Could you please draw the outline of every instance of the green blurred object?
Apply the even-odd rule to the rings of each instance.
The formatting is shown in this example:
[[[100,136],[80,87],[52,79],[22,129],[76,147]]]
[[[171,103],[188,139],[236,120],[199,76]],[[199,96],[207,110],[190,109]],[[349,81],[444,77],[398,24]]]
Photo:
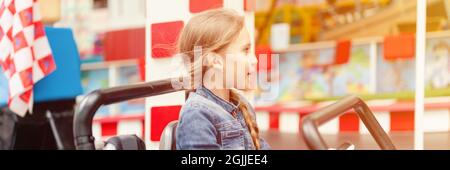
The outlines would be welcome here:
[[[414,100],[415,95],[413,91],[402,91],[404,92],[390,93],[383,93],[375,94],[363,95],[359,95],[363,100],[367,100],[388,99],[409,100]],[[426,89],[425,93],[425,97],[437,97],[450,96],[450,87],[446,87],[448,88],[441,89],[437,89],[429,90],[431,89]],[[305,98],[305,100],[308,100],[314,102],[321,102],[333,100],[338,100],[345,96],[335,96],[337,97],[333,97],[313,98]]]

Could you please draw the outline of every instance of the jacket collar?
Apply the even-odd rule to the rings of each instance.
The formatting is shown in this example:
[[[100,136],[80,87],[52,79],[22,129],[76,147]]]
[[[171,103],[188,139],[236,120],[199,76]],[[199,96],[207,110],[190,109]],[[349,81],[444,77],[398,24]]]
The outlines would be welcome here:
[[[196,94],[200,95],[210,100],[224,108],[227,112],[232,113],[238,110],[238,105],[236,105],[221,98],[216,95],[211,91],[203,86],[201,86],[196,90]]]

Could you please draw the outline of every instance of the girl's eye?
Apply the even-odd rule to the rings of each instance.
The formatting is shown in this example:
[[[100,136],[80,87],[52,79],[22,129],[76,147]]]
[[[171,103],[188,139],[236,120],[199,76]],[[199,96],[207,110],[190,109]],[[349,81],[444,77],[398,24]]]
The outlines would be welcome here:
[[[247,55],[250,51],[250,48],[245,48],[243,52],[245,52]]]

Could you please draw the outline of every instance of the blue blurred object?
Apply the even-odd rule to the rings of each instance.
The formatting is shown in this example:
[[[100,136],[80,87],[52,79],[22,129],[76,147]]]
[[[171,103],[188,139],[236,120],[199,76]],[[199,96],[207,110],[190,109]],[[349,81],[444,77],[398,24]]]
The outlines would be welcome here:
[[[93,56],[89,56],[88,58],[81,60],[82,64],[87,63],[95,63],[104,62],[103,56],[95,55],[91,55]]]
[[[91,70],[83,71],[81,75],[82,79],[83,90],[84,94],[86,94],[98,89],[101,89],[109,87],[109,70],[107,69],[99,69],[97,70]],[[105,116],[109,114],[111,112],[109,111],[110,107],[108,106],[103,106],[98,109],[96,116]]]
[[[81,64],[78,50],[71,29],[65,28],[56,28],[46,27],[45,29],[52,51],[56,64],[56,71],[55,71],[37,83],[34,88],[34,97],[35,102],[53,101],[57,100],[68,99],[72,99],[77,96],[82,94],[81,75],[81,69],[80,71]]]
[[[8,82],[3,72],[2,68],[0,68],[0,107],[2,107],[6,105],[7,104],[8,94]]]

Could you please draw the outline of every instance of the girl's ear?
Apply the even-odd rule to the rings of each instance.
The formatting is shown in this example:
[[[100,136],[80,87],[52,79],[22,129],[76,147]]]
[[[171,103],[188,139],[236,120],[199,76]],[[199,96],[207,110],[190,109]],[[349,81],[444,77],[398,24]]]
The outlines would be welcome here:
[[[215,53],[210,53],[206,55],[204,59],[204,66],[210,67],[214,69],[221,70],[223,70],[224,63],[223,59],[219,54]]]
[[[224,65],[223,58],[219,56],[218,56],[214,58],[213,63],[213,68],[219,70],[223,71]]]

